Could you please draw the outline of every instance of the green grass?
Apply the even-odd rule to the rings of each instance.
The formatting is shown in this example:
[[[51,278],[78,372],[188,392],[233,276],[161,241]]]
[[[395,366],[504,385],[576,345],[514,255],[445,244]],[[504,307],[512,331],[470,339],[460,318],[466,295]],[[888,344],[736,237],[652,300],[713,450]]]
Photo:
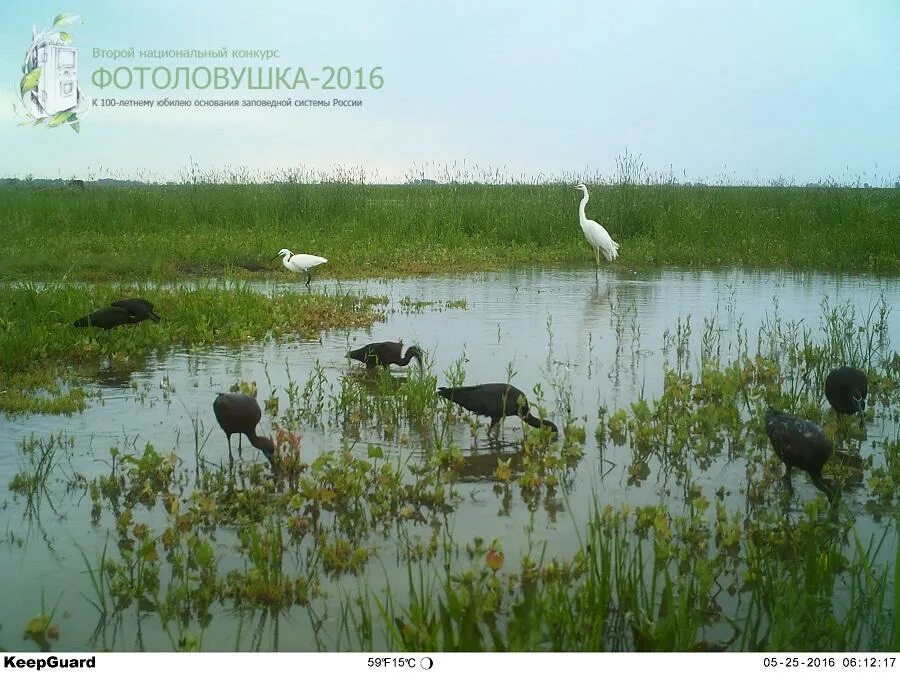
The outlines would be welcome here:
[[[92,185],[81,191],[20,185],[0,188],[0,218],[5,242],[0,252],[0,279],[169,279],[234,270],[249,274],[287,277],[288,273],[273,256],[281,247],[322,255],[329,259],[316,276],[339,277],[454,272],[529,264],[593,264],[592,254],[580,230],[577,218],[578,195],[566,185],[496,185],[464,184],[405,186],[345,184],[199,184],[114,187]],[[713,267],[729,265],[900,274],[900,242],[895,228],[900,219],[900,188],[683,186],[672,184],[642,185],[627,181],[621,184],[593,186],[587,215],[605,225],[622,247],[617,267],[668,265]]]

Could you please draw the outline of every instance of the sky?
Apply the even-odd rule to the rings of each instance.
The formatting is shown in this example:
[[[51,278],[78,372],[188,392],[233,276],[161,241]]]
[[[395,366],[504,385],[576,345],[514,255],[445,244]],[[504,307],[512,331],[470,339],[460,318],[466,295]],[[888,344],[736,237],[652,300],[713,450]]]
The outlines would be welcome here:
[[[900,178],[900,5],[897,0],[752,0],[555,1],[410,0],[301,2],[295,0],[106,2],[95,0],[1,0],[0,5],[0,176],[166,179],[183,175],[192,163],[208,173],[237,168],[259,176],[294,167],[333,172],[339,167],[361,167],[369,180],[394,181],[410,177],[477,177],[493,169],[510,178],[612,176],[626,151],[655,176],[672,175],[678,180],[751,183],[833,181],[891,184]],[[46,28],[63,12],[80,15],[85,21],[67,28],[78,51],[78,84],[90,98],[143,99],[357,99],[359,107],[124,108],[95,106],[80,122],[80,129],[23,126],[14,112],[32,27]],[[323,91],[316,82],[310,90],[249,90],[244,82],[234,90],[98,88],[93,80],[99,68],[213,67],[302,68],[308,76],[328,74],[324,67],[379,68],[385,84],[378,90]],[[278,50],[278,59],[112,59],[93,53],[93,49],[177,49]]]

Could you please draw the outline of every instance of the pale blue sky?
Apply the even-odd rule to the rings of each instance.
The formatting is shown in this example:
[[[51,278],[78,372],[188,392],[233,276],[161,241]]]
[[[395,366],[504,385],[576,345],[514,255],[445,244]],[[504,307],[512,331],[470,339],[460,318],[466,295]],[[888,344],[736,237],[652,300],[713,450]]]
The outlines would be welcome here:
[[[780,176],[800,183],[821,178],[894,180],[900,177],[900,8],[898,0],[718,1],[573,2],[395,1],[390,2],[202,1],[104,2],[97,0],[1,0],[0,15],[0,175],[79,176],[104,174],[171,176],[188,166],[190,156],[205,170],[239,165],[258,172],[300,165],[324,170],[335,165],[362,166],[384,180],[401,179],[413,166],[438,167],[448,164],[499,168],[509,175],[578,174],[588,169],[610,174],[626,147],[656,173],[673,169],[678,178],[767,182]],[[11,110],[32,25],[47,26],[60,11],[81,14],[87,23],[73,27],[82,87],[95,96],[109,95],[90,84],[90,72],[103,65],[158,65],[144,60],[114,62],[92,58],[92,48],[280,49],[279,67],[303,66],[312,74],[324,66],[383,67],[385,85],[381,91],[358,94],[365,106],[355,109],[199,110],[92,110],[80,130],[19,127]],[[281,97],[292,94],[239,90],[238,98]],[[217,65],[213,62],[169,60],[168,65]],[[132,89],[111,94],[119,98],[147,96]],[[324,97],[326,92],[294,93],[295,97]]]

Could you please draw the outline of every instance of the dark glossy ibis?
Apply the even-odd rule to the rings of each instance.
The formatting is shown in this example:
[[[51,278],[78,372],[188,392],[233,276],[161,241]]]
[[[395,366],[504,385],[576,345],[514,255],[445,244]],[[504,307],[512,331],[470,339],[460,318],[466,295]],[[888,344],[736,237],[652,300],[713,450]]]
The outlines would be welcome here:
[[[419,366],[422,367],[422,353],[418,346],[410,346],[406,351],[405,355],[402,355],[403,342],[396,342],[386,341],[372,343],[348,352],[347,356],[366,365],[367,369],[373,369],[377,366],[384,366],[389,367],[390,365],[407,366],[413,357],[418,361]]]
[[[233,462],[230,440],[230,436],[235,433],[246,435],[251,444],[263,452],[270,464],[274,467],[275,463],[275,444],[271,438],[263,436],[257,436],[256,428],[262,418],[262,412],[258,403],[254,397],[238,393],[219,393],[213,404],[215,416],[220,426],[226,434],[228,440],[229,456]],[[239,436],[239,456],[241,450]]]
[[[808,472],[813,484],[822,491],[833,501],[836,494],[833,482],[822,477],[822,468],[832,454],[833,448],[831,440],[827,437],[822,427],[815,423],[787,413],[777,411],[770,407],[765,414],[765,428],[774,450],[786,467],[784,481],[788,490],[793,492],[791,473],[793,466]]]
[[[110,306],[99,309],[86,316],[80,318],[73,323],[74,327],[96,327],[108,330],[123,325],[137,323],[142,320],[123,308]]]
[[[865,409],[868,386],[867,376],[863,371],[849,366],[844,366],[833,370],[827,375],[825,382],[825,396],[834,409],[839,413],[849,415],[860,414],[860,426],[864,424]]]
[[[96,327],[108,330],[122,325],[138,323],[149,318],[157,323],[161,318],[154,313],[152,303],[142,298],[132,298],[113,302],[110,306],[99,309],[86,316],[80,318],[72,324],[76,327]]]
[[[457,387],[439,387],[437,394],[476,414],[489,417],[491,421],[488,433],[490,433],[504,417],[514,415],[519,416],[526,423],[535,428],[547,427],[555,434],[559,433],[556,426],[552,421],[539,419],[530,413],[528,399],[521,390],[507,383],[490,383],[477,385]]]
[[[111,306],[116,307],[120,307],[124,309],[134,316],[138,317],[140,320],[149,319],[155,322],[160,322],[160,317],[154,311],[154,305],[146,299],[140,298],[129,298],[112,302]]]

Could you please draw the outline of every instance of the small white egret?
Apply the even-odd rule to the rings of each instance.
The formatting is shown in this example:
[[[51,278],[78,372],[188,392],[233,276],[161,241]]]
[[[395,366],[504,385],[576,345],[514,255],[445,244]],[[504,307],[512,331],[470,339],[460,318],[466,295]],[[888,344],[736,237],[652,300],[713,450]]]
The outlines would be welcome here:
[[[595,249],[596,263],[595,275],[599,269],[600,257],[600,251],[609,262],[616,259],[618,255],[619,244],[614,241],[605,228],[593,220],[586,219],[585,208],[589,198],[588,189],[584,183],[579,183],[573,188],[582,191],[583,195],[579,208],[579,220],[581,227],[588,242]]]
[[[308,288],[311,280],[310,269],[327,262],[327,258],[309,254],[293,254],[289,249],[281,249],[274,258],[283,257],[283,263],[284,267],[293,272],[304,272],[307,277],[306,284]]]

